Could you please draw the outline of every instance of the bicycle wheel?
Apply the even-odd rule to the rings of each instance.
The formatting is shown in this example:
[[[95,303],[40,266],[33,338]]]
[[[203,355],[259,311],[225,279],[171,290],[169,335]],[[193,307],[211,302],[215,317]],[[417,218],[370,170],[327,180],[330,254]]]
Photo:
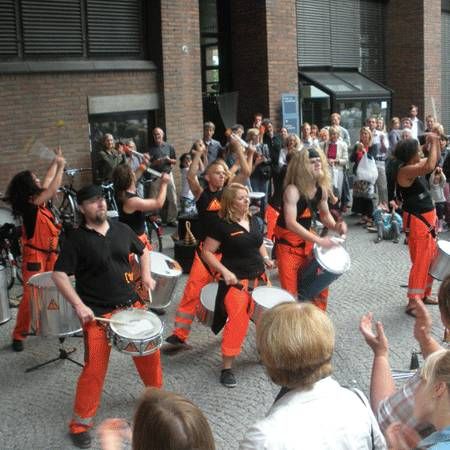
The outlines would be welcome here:
[[[58,218],[63,224],[71,225],[74,227],[78,226],[79,222],[79,216],[78,211],[75,200],[72,195],[65,191],[58,191],[53,199],[53,206],[55,207]]]
[[[163,253],[162,232],[162,228],[154,222],[148,220],[147,225],[147,234],[150,242],[152,246],[152,250],[158,252]]]

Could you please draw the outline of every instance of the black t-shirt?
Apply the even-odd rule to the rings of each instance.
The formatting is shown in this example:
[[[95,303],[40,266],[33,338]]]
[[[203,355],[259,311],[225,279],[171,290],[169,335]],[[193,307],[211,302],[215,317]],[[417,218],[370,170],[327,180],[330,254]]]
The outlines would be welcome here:
[[[221,262],[225,267],[236,275],[240,279],[251,279],[256,278],[264,272],[264,261],[258,250],[263,242],[263,235],[258,224],[256,216],[252,216],[250,222],[250,232],[235,222],[228,222],[222,219],[218,219],[208,230],[207,235],[221,243],[221,247],[222,257]]]
[[[77,293],[86,305],[93,309],[96,315],[105,314],[120,306],[129,306],[137,299],[132,283],[131,267],[128,259],[130,252],[139,255],[143,253],[144,245],[133,231],[126,225],[119,222],[109,222],[110,227],[105,236],[91,229],[81,226],[70,234],[69,238],[64,241],[59,257],[53,270],[75,275]]]
[[[198,239],[202,241],[205,239],[208,229],[214,222],[218,220],[218,212],[220,209],[220,202],[222,195],[223,191],[222,189],[214,192],[210,191],[208,187],[206,187],[196,202],[196,205],[198,213],[200,228]]]
[[[119,221],[126,224],[138,235],[142,235],[145,231],[145,216],[144,212],[137,210],[130,214],[123,211],[123,204],[118,197],[117,199],[119,216]],[[124,192],[127,199],[139,196],[136,193]]]

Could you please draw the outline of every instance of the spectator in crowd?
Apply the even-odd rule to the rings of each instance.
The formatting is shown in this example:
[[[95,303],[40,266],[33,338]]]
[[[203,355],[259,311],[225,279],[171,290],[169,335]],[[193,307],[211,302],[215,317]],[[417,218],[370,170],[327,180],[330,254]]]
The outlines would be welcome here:
[[[381,242],[383,239],[388,240],[392,240],[396,245],[399,241],[400,235],[402,228],[403,223],[401,216],[395,211],[395,207],[390,213],[389,209],[385,203],[380,203],[374,212],[373,217],[377,232],[377,237],[374,242],[377,243]]]
[[[286,140],[286,147],[281,149],[278,164],[281,167],[287,165],[289,160],[295,153],[299,151],[303,148],[303,144],[301,142],[299,138],[296,134],[289,134]]]
[[[317,139],[312,137],[311,134],[311,126],[308,122],[304,122],[302,126],[301,132],[302,134],[301,141],[305,146],[310,147],[318,144],[318,140]]]
[[[329,128],[325,127],[320,130],[319,135],[318,142],[319,140],[319,145],[323,151],[325,146],[325,145],[329,140]]]
[[[254,113],[253,118],[252,128],[257,128],[259,131],[263,123],[263,117],[262,113],[258,112],[256,113]]]
[[[423,123],[418,117],[418,108],[416,105],[412,104],[409,108],[409,117],[411,120],[411,125],[412,135],[414,139],[418,139],[418,136],[423,134],[425,128]]]
[[[393,117],[390,122],[390,130],[388,134],[389,148],[390,152],[388,153],[392,154],[397,144],[401,139],[401,132],[400,125],[401,127],[400,119],[397,117]]]
[[[236,124],[231,127],[231,132],[240,138],[244,135],[245,130],[243,125],[239,124]]]
[[[266,119],[262,122],[265,128],[265,132],[263,138],[263,143],[268,146],[272,167],[272,181],[274,185],[276,182],[277,184],[280,172],[280,168],[278,164],[280,153],[282,146],[282,140],[281,136],[275,134],[274,128],[272,123],[270,119]],[[269,183],[269,195],[273,194],[272,193]]]
[[[384,122],[384,118],[380,116],[380,117],[377,118],[377,130],[385,134],[386,134],[386,127]]]
[[[344,178],[344,174],[348,161],[348,150],[347,145],[343,139],[340,139],[340,128],[336,126],[329,127],[330,140],[324,145],[324,152],[326,156],[330,167],[332,184],[336,189],[338,198],[341,200]]]
[[[253,170],[250,179],[251,188],[255,192],[262,192],[266,195],[260,200],[260,212],[263,218],[264,217],[269,187],[269,183],[271,178],[271,161],[268,147],[265,143],[260,143],[259,130],[256,128],[252,128],[247,131],[247,142],[255,147],[256,151],[254,155]]]
[[[289,133],[286,127],[281,127],[280,130],[279,134],[281,141],[282,148],[286,146],[286,140],[289,134]]]
[[[432,132],[434,128],[434,127],[437,122],[436,118],[432,115],[427,115],[425,120],[426,126],[424,132]]]
[[[366,181],[360,180],[359,181],[356,176],[353,185],[353,197],[352,212],[363,215],[362,216],[359,224],[371,226],[372,224],[374,185],[373,185]],[[358,165],[364,155],[367,154],[369,158],[373,159],[376,151],[376,149],[372,144],[372,134],[370,128],[364,126],[360,131],[360,139],[355,145],[349,160],[354,163],[353,170],[354,175],[356,175]]]
[[[215,450],[214,440],[210,426],[202,411],[189,400],[178,394],[153,388],[147,388],[140,398],[135,413],[133,430],[131,430],[127,422],[122,419],[107,419],[100,426],[98,432],[102,450],[122,450],[124,442],[132,440],[131,450],[190,450],[194,449],[205,450]]]
[[[315,140],[319,141],[319,129],[317,125],[316,124],[312,124],[311,127],[311,137]]]
[[[335,112],[337,113],[332,113],[330,117],[330,122],[331,126],[338,127],[340,132],[340,139],[341,139],[347,144],[347,148],[349,148],[351,144],[350,140],[350,136],[348,130],[340,125],[341,121],[341,117],[339,113]]]
[[[100,183],[105,182],[111,182],[113,170],[119,165],[128,163],[124,153],[116,149],[114,139],[110,133],[104,135],[103,141],[104,147],[98,154],[95,166],[96,177],[96,181]]]
[[[378,173],[376,184],[379,202],[388,202],[386,172],[385,163],[388,155],[389,145],[387,134],[377,128],[379,119],[373,116],[368,119],[368,123],[372,136],[372,145],[375,151],[374,156],[376,162]]]
[[[342,450],[351,448],[366,449],[386,449],[385,441],[366,398],[362,392],[356,389],[345,388],[332,378],[332,366],[331,362],[335,343],[335,334],[333,324],[327,315],[311,304],[300,304],[293,302],[280,304],[265,312],[257,326],[257,347],[263,364],[272,381],[283,388],[275,402],[264,419],[260,420],[248,429],[244,438],[240,443],[240,450],[322,449]]]
[[[192,161],[191,153],[185,153],[180,156],[181,191],[180,200],[180,216],[187,217],[195,216],[197,213],[195,197],[190,188],[187,177]],[[205,155],[206,149],[204,141],[198,140],[193,145],[192,150],[198,151]],[[199,161],[199,171],[201,174],[204,170],[204,166],[202,161]]]
[[[402,130],[407,129],[413,130],[412,129],[412,122],[411,118],[407,117],[403,117],[402,119],[401,117],[401,126]],[[412,131],[411,132],[412,134]]]
[[[446,183],[446,177],[441,167],[437,166],[431,174],[429,180],[431,195],[433,201],[436,209],[436,214],[438,219],[437,232],[439,233],[447,230],[447,228],[444,219],[446,204],[446,199],[444,190]]]
[[[216,159],[217,159],[221,151],[222,147],[219,141],[213,139],[214,134],[215,130],[215,124],[209,121],[204,123],[203,132],[203,142],[207,150],[205,161],[203,161],[205,167]]]
[[[161,213],[162,220],[169,226],[176,226],[178,210],[176,189],[172,171],[172,167],[177,163],[175,150],[173,146],[164,141],[164,132],[161,128],[157,127],[153,129],[153,135],[154,145],[149,148],[149,152],[151,167],[155,170],[161,173],[168,173],[170,176],[170,181],[167,188],[167,195],[165,204]],[[148,196],[150,198],[155,198],[160,190],[160,180],[157,180],[150,184]]]

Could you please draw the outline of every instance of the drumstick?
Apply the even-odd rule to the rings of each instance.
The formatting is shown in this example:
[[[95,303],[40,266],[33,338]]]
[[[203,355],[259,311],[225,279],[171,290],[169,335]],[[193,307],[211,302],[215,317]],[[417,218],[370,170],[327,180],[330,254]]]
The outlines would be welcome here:
[[[267,279],[266,284],[268,287],[272,287],[272,285],[269,275],[268,271],[265,271],[265,274]]]
[[[94,317],[95,320],[103,322],[111,323],[119,325],[128,325],[129,323],[114,319],[110,319],[101,317]]]

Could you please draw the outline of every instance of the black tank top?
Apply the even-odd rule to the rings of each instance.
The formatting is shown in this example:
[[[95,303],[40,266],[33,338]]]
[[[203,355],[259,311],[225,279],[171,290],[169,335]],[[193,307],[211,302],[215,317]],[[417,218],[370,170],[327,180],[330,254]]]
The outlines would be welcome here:
[[[410,187],[397,186],[403,202],[403,210],[412,214],[421,214],[434,210],[434,205],[431,196],[426,184],[424,177],[417,177]]]
[[[223,190],[219,190],[214,192],[210,191],[209,187],[206,187],[196,202],[196,205],[198,213],[200,227],[199,232],[199,240],[202,241],[206,238],[206,234],[207,230],[211,223],[215,221],[218,217],[218,212],[220,208],[220,202],[222,195]]]
[[[319,186],[317,186],[317,190],[315,196],[310,200],[303,196],[301,196],[297,204],[297,222],[305,228],[309,230],[312,224],[312,220],[317,216],[318,211],[318,207],[322,198],[322,188]],[[284,214],[284,205],[282,201],[281,211],[277,221],[277,225],[283,228],[287,229]],[[302,217],[306,210],[306,209],[310,209],[311,213],[309,217]]]
[[[145,231],[145,216],[144,212],[140,211],[136,211],[130,214],[124,212],[123,208],[123,204],[118,198],[119,221],[124,223],[128,225],[137,235],[142,235]],[[127,199],[139,196],[136,193],[124,192]]]

